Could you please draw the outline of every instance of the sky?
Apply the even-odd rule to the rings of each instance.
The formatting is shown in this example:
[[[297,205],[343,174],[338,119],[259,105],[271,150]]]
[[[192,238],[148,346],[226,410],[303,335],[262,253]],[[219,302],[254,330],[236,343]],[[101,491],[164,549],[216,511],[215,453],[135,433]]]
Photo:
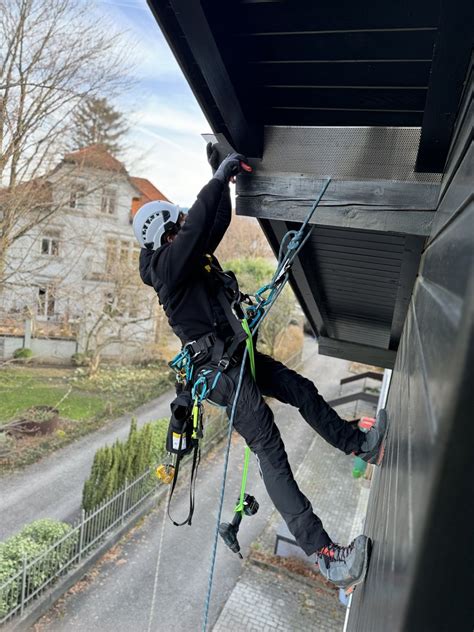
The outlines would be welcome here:
[[[206,160],[205,143],[200,134],[212,131],[195,98],[145,0],[97,0],[98,10],[106,14],[116,28],[126,33],[125,37],[131,44],[131,55],[134,66],[134,87],[113,102],[116,108],[126,113],[130,126],[127,142],[128,148],[123,158],[130,175],[147,178],[172,201],[184,207],[189,207],[202,187],[212,175]]]

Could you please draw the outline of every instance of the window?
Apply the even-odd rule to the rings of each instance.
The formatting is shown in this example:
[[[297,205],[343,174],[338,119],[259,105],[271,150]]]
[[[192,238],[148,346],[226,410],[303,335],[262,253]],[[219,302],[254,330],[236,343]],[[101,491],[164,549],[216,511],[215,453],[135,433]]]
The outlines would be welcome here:
[[[132,243],[132,264],[134,268],[138,268],[139,262],[140,251],[140,247],[133,242]]]
[[[129,263],[130,249],[130,242],[128,241],[123,241],[123,239],[120,243],[120,261],[125,264]]]
[[[116,238],[110,238],[106,240],[106,254],[105,271],[107,275],[118,271],[118,269],[124,270],[132,268],[136,270],[138,265],[140,249],[134,241],[125,240]]]
[[[80,184],[74,183],[71,188],[69,200],[69,204],[70,208],[75,208],[79,209],[84,207],[84,199],[86,191],[86,188],[84,184]]]
[[[47,233],[41,240],[41,255],[58,256],[59,254],[59,234],[55,233]]]
[[[53,316],[55,312],[55,300],[54,291],[51,286],[47,286],[38,288],[37,316],[48,317]]]
[[[117,263],[117,259],[118,241],[117,239],[107,239],[106,244],[106,262],[105,266],[106,270],[106,273],[111,273],[114,269]]]
[[[101,212],[112,215],[116,213],[116,189],[107,188],[102,191],[101,206]]]
[[[139,316],[139,302],[134,294],[129,295],[129,302],[128,317],[131,319],[137,319]]]
[[[114,314],[115,302],[115,298],[113,293],[111,292],[106,292],[104,296],[104,310],[103,308],[104,313],[109,314],[107,315],[113,316]]]

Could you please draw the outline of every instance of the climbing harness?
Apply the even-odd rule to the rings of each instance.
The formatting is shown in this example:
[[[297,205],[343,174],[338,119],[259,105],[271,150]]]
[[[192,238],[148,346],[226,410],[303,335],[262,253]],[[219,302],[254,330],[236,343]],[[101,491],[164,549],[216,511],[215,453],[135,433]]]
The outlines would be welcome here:
[[[281,241],[276,270],[270,282],[251,296],[240,293],[234,274],[221,270],[215,263],[212,256],[207,255],[206,271],[216,278],[220,288],[216,297],[233,331],[233,336],[228,347],[212,334],[186,344],[178,355],[169,364],[174,369],[181,390],[172,404],[172,414],[167,441],[167,449],[174,457],[174,462],[161,465],[156,474],[164,481],[172,481],[168,502],[168,515],[175,525],[191,524],[194,507],[194,490],[200,457],[199,440],[202,436],[202,406],[205,399],[219,406],[226,405],[210,399],[219,380],[228,378],[224,373],[232,363],[237,351],[245,342],[237,384],[229,418],[223,473],[217,520],[212,551],[202,630],[206,632],[219,534],[230,549],[241,557],[237,535],[242,518],[256,513],[259,506],[254,497],[246,493],[246,487],[250,455],[250,448],[246,446],[240,494],[231,523],[221,523],[232,433],[237,403],[240,395],[246,363],[249,359],[252,375],[255,380],[254,340],[259,328],[288,281],[292,264],[311,235],[313,228],[308,226],[331,180],[329,177],[324,183],[317,198],[299,230],[290,230]],[[193,456],[190,489],[190,505],[188,517],[178,524],[170,517],[169,508],[178,476],[181,459],[193,450]],[[200,368],[196,368],[196,359],[207,353],[212,353],[211,359]]]

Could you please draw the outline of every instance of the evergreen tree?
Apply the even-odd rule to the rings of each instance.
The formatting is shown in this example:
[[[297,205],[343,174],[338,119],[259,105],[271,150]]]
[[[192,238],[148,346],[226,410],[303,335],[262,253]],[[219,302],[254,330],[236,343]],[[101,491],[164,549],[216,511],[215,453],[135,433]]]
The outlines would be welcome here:
[[[97,495],[98,493],[97,503],[100,503],[108,497],[109,488],[113,463],[113,452],[111,447],[105,446],[102,450],[102,454],[100,466],[100,480],[97,486]]]
[[[102,144],[113,156],[118,156],[123,149],[122,141],[128,129],[122,113],[116,110],[109,104],[105,98],[90,98],[83,102],[74,113],[73,116],[70,147],[73,151],[94,144]]]
[[[138,446],[139,434],[137,428],[137,423],[135,418],[132,418],[131,423],[129,435],[126,444],[125,448],[126,452],[126,457],[125,476],[128,481],[130,481],[134,479],[136,475],[135,468],[136,455]]]

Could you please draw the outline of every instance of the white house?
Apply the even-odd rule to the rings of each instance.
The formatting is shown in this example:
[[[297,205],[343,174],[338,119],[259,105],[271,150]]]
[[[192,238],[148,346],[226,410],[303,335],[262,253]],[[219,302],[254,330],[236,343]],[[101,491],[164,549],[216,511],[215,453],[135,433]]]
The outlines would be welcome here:
[[[60,163],[42,182],[42,189],[47,191],[48,199],[43,211],[47,220],[28,226],[24,236],[14,242],[8,251],[6,268],[8,283],[1,310],[2,334],[12,334],[25,319],[32,319],[34,338],[47,337],[51,342],[49,348],[53,356],[64,355],[57,351],[59,338],[74,339],[76,352],[101,346],[103,355],[140,355],[140,348],[154,343],[156,335],[156,297],[153,291],[142,284],[137,271],[139,250],[132,231],[132,214],[146,201],[167,198],[146,179],[130,177],[124,166],[101,146],[95,145],[66,155]],[[16,343],[12,341],[4,347],[3,356],[7,357]],[[27,223],[29,216],[26,212],[20,221]],[[71,345],[65,353],[70,355]]]

